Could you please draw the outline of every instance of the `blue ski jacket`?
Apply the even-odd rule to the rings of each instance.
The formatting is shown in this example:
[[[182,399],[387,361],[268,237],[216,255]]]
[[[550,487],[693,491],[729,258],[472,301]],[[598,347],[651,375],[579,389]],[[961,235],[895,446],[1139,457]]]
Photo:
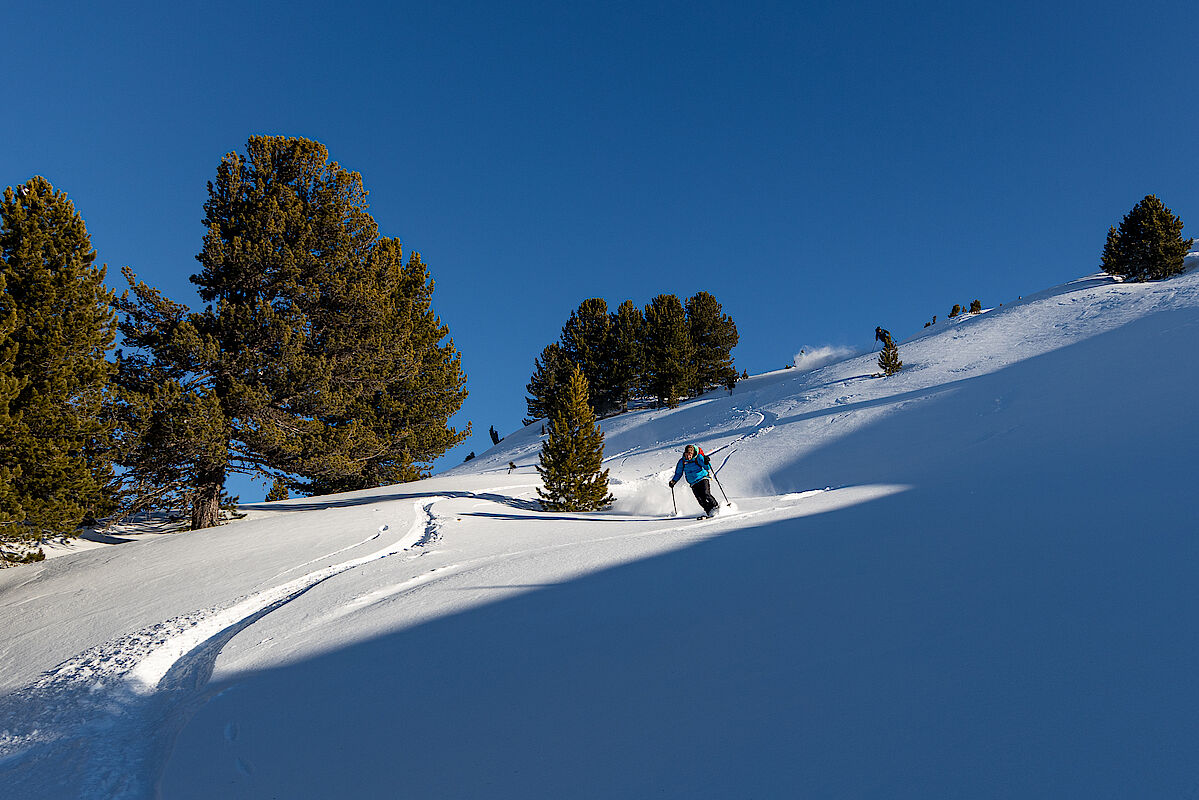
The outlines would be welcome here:
[[[697,454],[693,459],[680,458],[677,464],[672,483],[677,483],[680,478],[685,476],[688,483],[692,485],[711,476],[711,466],[707,456],[703,454]]]

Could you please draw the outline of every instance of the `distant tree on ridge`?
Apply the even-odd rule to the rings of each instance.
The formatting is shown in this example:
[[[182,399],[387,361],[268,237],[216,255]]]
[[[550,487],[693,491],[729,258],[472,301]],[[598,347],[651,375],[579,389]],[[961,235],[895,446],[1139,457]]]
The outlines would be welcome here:
[[[1102,269],[1110,274],[1136,281],[1164,279],[1181,273],[1184,268],[1184,260],[1194,240],[1182,238],[1183,223],[1155,195],[1147,195],[1124,217],[1119,226],[1109,229],[1101,260]]]

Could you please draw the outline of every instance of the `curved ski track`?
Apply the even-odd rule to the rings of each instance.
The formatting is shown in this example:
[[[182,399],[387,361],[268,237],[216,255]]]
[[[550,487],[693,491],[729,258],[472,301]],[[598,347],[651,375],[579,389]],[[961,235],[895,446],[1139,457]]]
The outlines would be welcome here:
[[[228,608],[213,607],[182,615],[85,651],[48,672],[31,685],[0,700],[0,784],[34,780],[64,796],[129,800],[154,796],[159,775],[178,732],[209,697],[207,685],[220,652],[237,633],[331,578],[369,562],[423,548],[438,536],[432,508],[439,498],[433,495],[414,504],[415,520],[405,536],[368,555],[312,571],[298,578],[251,594]],[[390,528],[383,524],[378,532],[352,546],[329,553],[318,562],[378,538]],[[26,728],[19,730],[7,720],[23,719]],[[42,769],[47,762],[53,762],[54,770]]]

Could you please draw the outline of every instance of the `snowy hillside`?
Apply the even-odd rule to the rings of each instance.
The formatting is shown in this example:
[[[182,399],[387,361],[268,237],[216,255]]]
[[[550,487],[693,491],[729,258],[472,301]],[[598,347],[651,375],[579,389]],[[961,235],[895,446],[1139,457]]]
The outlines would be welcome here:
[[[929,328],[899,344],[904,371],[881,380],[873,355],[758,376],[673,409],[638,411],[603,422],[616,508],[595,514],[544,514],[534,503],[539,427],[517,432],[475,460],[427,481],[366,492],[256,506],[250,519],[215,529],[75,552],[0,574],[0,796],[16,798],[775,797],[1191,797],[1199,793],[1199,589],[1194,509],[1199,271],[1163,283],[1122,284],[1100,275]],[[730,501],[716,520],[695,521],[698,507],[684,486],[676,489],[677,519],[666,480],[688,441],[710,452]]]

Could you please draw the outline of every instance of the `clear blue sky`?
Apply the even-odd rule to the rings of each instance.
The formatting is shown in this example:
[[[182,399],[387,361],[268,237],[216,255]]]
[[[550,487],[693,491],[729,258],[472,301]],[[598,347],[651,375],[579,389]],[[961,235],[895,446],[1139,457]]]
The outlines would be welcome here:
[[[1107,229],[1147,193],[1155,193],[1199,235],[1196,5],[1192,2],[632,2],[392,3],[346,2],[8,3],[0,13],[0,52],[4,53],[0,179],[9,186],[41,174],[73,198],[116,287],[124,264],[174,299],[192,304],[206,186],[222,156],[258,133],[304,136],[325,143],[335,161],[362,174],[381,230],[422,253],[436,280],[435,307],[460,348],[471,394],[455,424],[474,421],[475,437],[439,462],[439,470],[489,447],[488,426],[506,434],[519,426],[533,360],[585,297],[644,304],[657,293],[713,292],[739,325],[738,367],[756,373],[781,368],[805,344],[870,348],[876,324],[904,338],[959,301],[998,304],[1096,270]],[[262,490],[242,487],[242,500],[258,499]]]

